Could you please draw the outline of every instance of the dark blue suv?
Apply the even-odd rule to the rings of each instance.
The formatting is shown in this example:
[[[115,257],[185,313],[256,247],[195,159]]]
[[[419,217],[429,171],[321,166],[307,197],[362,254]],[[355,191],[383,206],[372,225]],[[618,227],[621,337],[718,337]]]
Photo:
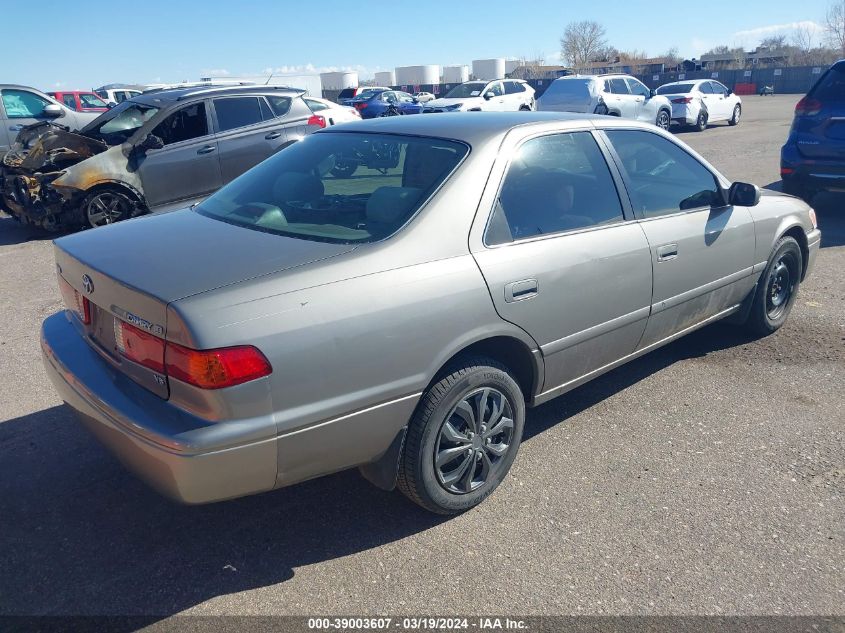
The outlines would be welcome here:
[[[803,99],[796,105],[794,118],[786,144],[782,148],[780,169],[784,192],[810,200],[816,192],[823,190],[845,190],[845,60],[840,60],[831,66],[820,78]]]

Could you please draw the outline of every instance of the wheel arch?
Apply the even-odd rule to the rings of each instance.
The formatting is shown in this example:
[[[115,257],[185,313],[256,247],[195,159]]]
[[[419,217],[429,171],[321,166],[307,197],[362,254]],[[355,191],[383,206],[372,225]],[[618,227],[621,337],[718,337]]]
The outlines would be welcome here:
[[[803,227],[799,224],[794,224],[779,233],[775,243],[782,238],[787,236],[792,237],[796,240],[800,248],[802,259],[801,281],[803,281],[806,275],[809,256],[809,249],[807,237]]]
[[[101,180],[88,188],[81,192],[82,196],[86,197],[94,193],[105,190],[117,190],[127,194],[133,198],[137,202],[147,208],[143,193],[133,186],[128,183],[116,180]]]

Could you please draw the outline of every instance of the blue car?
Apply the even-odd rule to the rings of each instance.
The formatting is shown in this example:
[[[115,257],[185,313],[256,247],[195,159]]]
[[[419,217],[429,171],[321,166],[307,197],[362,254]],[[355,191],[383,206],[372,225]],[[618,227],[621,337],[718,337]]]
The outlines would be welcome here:
[[[819,79],[803,99],[796,105],[794,118],[786,144],[782,147],[780,172],[784,191],[809,201],[820,190],[845,190],[845,60],[840,60],[831,66]]]
[[[402,91],[384,90],[378,90],[371,93],[367,90],[359,96],[351,100],[350,105],[358,111],[362,118],[366,119],[397,114],[404,115],[421,113],[423,106],[410,94]]]

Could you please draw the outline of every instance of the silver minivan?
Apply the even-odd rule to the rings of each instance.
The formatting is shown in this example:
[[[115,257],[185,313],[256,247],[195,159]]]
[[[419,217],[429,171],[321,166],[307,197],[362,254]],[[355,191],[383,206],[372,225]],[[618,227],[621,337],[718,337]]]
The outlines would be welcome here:
[[[3,161],[0,182],[2,201],[19,220],[50,230],[87,225],[97,227],[152,211],[167,211],[194,204],[281,149],[326,125],[325,118],[312,112],[302,98],[303,91],[270,86],[248,86],[228,87],[203,86],[149,92],[124,101],[76,133],[48,124],[23,130]]]

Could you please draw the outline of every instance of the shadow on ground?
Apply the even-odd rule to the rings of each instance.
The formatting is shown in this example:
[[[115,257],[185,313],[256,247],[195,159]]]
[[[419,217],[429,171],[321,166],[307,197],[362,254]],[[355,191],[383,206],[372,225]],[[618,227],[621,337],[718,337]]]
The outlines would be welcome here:
[[[19,244],[34,241],[47,241],[60,237],[65,233],[49,233],[43,230],[29,226],[23,225],[11,217],[0,211],[0,246]]]
[[[425,531],[448,519],[426,513],[397,493],[382,492],[368,484],[353,470],[266,494],[205,506],[179,506],[162,498],[132,476],[77,424],[68,407],[58,406],[0,424],[0,546],[4,560],[0,581],[0,614],[105,614],[166,616],[181,612],[212,597],[285,582],[292,578],[297,567],[353,554]],[[533,437],[615,393],[680,360],[748,342],[738,329],[716,324],[612,372],[555,401],[529,412],[525,440],[530,442]]]
[[[845,193],[837,192],[820,192],[814,196],[810,203],[816,211],[818,224],[822,232],[822,248],[841,246],[845,245]],[[768,184],[763,188],[775,191],[782,191],[782,181],[779,180]]]

